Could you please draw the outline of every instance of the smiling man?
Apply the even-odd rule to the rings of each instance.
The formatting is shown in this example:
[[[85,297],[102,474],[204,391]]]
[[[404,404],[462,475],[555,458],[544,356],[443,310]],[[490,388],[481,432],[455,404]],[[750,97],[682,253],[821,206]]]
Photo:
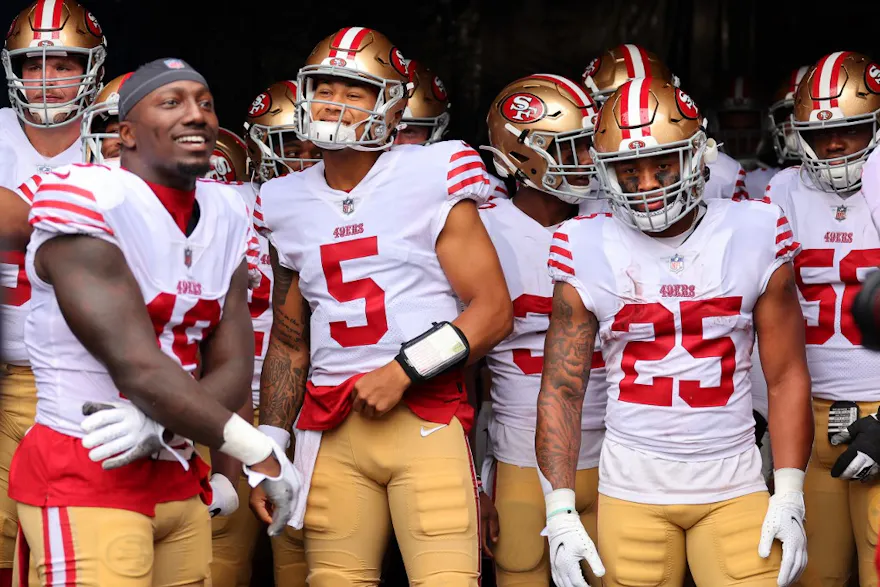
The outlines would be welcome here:
[[[251,485],[260,484],[275,505],[272,532],[278,532],[289,516],[299,483],[281,448],[234,412],[249,402],[254,348],[247,298],[248,270],[244,256],[252,236],[247,208],[234,189],[216,182],[196,181],[208,171],[218,129],[212,96],[203,77],[180,59],[161,59],[139,68],[123,86],[119,99],[121,168],[73,165],[54,171],[39,183],[30,217],[34,230],[25,264],[33,287],[33,305],[24,331],[37,385],[36,425],[26,434],[11,463],[10,497],[18,502],[19,520],[43,585],[200,586],[208,580],[211,545],[207,468],[194,451],[190,438],[245,463]]]
[[[364,27],[347,27],[319,42],[298,75],[297,133],[323,150],[323,160],[307,170],[270,180],[260,188],[274,277],[273,324],[261,379],[260,426],[286,446],[293,424],[297,421],[297,465],[305,474],[308,498],[293,522],[304,527],[309,586],[379,585],[383,554],[391,531],[395,533],[413,585],[476,587],[479,579],[478,510],[473,464],[457,409],[464,397],[462,367],[478,359],[511,331],[512,307],[497,256],[475,205],[488,199],[491,187],[478,152],[458,141],[390,148],[408,96],[409,78],[403,57],[384,35]],[[265,518],[265,496],[259,487],[252,492],[251,505]]]
[[[801,167],[786,169],[772,178],[766,195],[786,211],[795,237],[805,248],[795,261],[798,288],[805,321],[807,358],[812,379],[815,443],[804,491],[809,515],[806,521],[810,560],[800,585],[805,587],[844,586],[852,574],[853,553],[858,553],[860,586],[876,587],[879,579],[873,561],[879,517],[876,504],[880,496],[880,482],[871,474],[873,459],[838,460],[847,447],[833,446],[829,439],[860,417],[876,413],[880,402],[880,356],[865,348],[850,310],[867,272],[880,264],[880,235],[871,219],[870,209],[862,188],[862,169],[880,138],[880,66],[865,55],[841,50],[821,58],[803,77],[795,92],[792,125],[800,142]]]

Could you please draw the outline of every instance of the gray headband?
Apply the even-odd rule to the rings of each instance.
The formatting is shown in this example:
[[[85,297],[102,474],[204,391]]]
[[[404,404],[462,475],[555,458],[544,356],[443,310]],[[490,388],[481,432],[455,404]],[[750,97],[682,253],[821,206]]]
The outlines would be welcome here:
[[[178,81],[193,81],[208,85],[204,77],[184,61],[174,58],[156,59],[140,67],[125,81],[119,91],[119,120],[125,120],[127,115],[138,102],[155,90],[165,85]]]

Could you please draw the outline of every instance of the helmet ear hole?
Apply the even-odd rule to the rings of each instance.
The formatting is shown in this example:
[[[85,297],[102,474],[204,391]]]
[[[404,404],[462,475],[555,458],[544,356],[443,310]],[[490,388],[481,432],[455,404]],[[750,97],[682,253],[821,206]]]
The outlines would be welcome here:
[[[529,159],[530,158],[518,152],[514,151],[510,151],[509,153],[511,157],[512,157],[520,163],[524,163],[528,161]]]

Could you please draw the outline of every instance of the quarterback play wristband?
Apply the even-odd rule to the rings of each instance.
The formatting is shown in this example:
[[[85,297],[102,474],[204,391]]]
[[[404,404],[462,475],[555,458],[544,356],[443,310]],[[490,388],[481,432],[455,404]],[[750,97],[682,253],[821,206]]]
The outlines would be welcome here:
[[[224,453],[235,458],[246,466],[251,466],[261,462],[270,456],[273,451],[273,442],[270,437],[255,428],[236,413],[224,425],[223,436],[224,443],[219,450]]]
[[[783,468],[774,471],[774,479],[775,493],[780,495],[785,493],[792,492],[803,493],[805,476],[805,472],[796,468]]]
[[[577,513],[575,502],[575,492],[571,489],[564,488],[555,490],[545,496],[546,516],[548,520],[554,516],[559,514],[572,513]]]
[[[274,440],[282,449],[286,451],[290,444],[290,432],[287,431],[279,427],[267,425],[260,425],[256,428]]]
[[[423,382],[453,367],[465,363],[469,355],[469,344],[463,333],[459,329],[449,322],[434,323],[432,328],[415,338],[403,344],[396,359],[412,382]]]

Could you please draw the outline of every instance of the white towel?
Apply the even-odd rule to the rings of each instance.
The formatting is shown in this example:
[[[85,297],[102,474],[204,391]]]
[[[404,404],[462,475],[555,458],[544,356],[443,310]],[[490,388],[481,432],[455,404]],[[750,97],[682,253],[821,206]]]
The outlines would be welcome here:
[[[298,495],[293,515],[288,524],[296,529],[302,529],[307,501],[312,477],[321,442],[322,432],[311,430],[300,430],[294,427],[295,448],[294,453],[294,466],[300,474],[304,485]]]

